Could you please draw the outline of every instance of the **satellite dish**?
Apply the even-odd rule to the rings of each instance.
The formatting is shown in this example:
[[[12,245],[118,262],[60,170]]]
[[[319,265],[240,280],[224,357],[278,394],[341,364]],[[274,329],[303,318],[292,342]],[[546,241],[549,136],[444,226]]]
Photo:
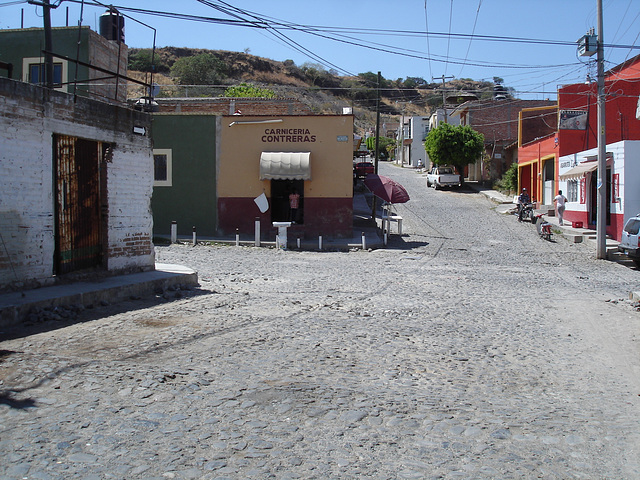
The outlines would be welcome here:
[[[160,86],[155,82],[153,82],[149,89],[149,96],[151,97],[155,97],[159,94],[160,90]]]

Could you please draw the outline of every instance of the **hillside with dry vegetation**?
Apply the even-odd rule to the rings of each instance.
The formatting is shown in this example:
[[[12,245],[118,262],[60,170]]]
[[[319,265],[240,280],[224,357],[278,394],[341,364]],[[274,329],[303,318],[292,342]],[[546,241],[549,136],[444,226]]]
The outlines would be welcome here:
[[[317,64],[308,63],[298,66],[291,60],[277,61],[241,52],[170,47],[164,47],[152,51],[148,49],[129,49],[129,76],[159,85],[158,97],[221,96],[229,86],[245,83],[272,90],[277,97],[298,99],[317,113],[341,113],[344,107],[352,107],[357,118],[368,121],[375,113],[377,93],[377,74],[367,72],[354,76],[342,76]],[[408,77],[394,80],[382,78],[380,89],[380,110],[383,115],[428,115],[436,108],[442,105],[442,84],[430,82],[418,77]],[[491,97],[494,86],[493,82],[456,79],[445,83],[447,98],[458,96],[462,99]],[[145,94],[140,87],[132,87],[129,92],[130,99]]]

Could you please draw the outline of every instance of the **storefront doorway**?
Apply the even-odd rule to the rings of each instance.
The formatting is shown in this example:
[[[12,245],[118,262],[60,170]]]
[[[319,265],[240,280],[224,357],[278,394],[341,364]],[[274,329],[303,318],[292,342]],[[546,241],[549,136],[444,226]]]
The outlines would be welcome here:
[[[271,222],[285,222],[290,221],[299,224],[304,224],[304,180],[271,180]],[[292,210],[290,206],[290,200],[289,195],[295,192],[300,196],[297,210]]]
[[[553,158],[545,161],[543,169],[542,204],[547,205],[553,205],[554,193],[555,171],[555,162]]]
[[[589,222],[592,226],[597,224],[597,192],[598,172],[596,168],[590,175],[590,203]],[[611,168],[606,168],[605,185],[606,189],[605,193],[606,215],[606,226],[610,225],[611,221]]]

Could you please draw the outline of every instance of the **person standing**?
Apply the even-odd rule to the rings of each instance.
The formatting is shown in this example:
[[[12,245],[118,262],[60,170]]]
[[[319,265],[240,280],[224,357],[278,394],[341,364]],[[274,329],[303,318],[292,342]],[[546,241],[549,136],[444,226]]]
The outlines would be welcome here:
[[[556,204],[556,208],[557,214],[559,221],[559,225],[563,226],[563,216],[565,209],[565,205],[567,201],[567,199],[562,193],[562,189],[561,191],[560,189],[558,194],[554,199],[554,203]]]
[[[300,196],[294,188],[292,192],[289,196],[290,216],[290,220],[292,223],[296,223],[298,216],[298,212]]]

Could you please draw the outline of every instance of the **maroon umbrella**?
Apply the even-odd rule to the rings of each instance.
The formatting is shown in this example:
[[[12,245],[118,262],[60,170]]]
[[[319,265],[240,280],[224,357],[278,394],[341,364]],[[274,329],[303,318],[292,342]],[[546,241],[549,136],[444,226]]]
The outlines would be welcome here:
[[[375,174],[368,174],[364,181],[365,186],[376,196],[389,203],[393,204],[402,203],[406,203],[410,198],[404,187],[395,181],[388,177]]]

